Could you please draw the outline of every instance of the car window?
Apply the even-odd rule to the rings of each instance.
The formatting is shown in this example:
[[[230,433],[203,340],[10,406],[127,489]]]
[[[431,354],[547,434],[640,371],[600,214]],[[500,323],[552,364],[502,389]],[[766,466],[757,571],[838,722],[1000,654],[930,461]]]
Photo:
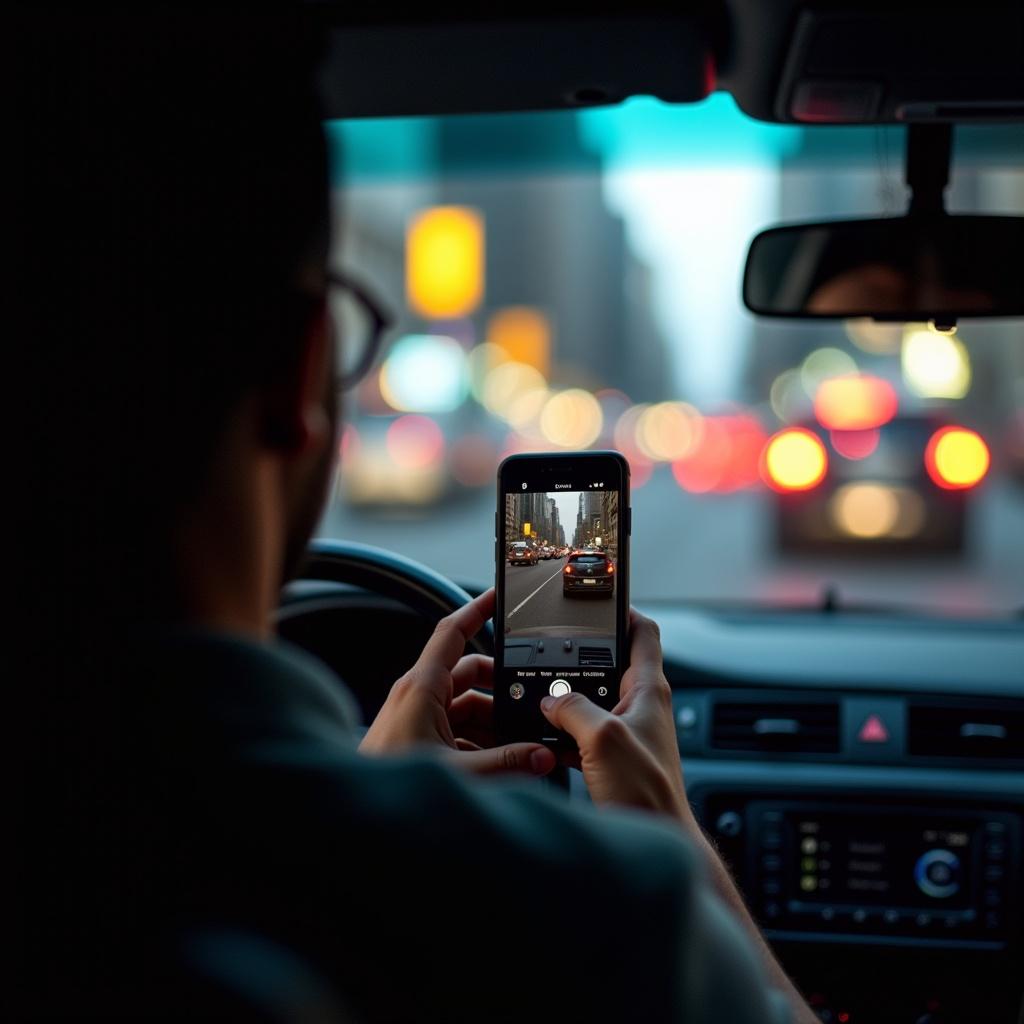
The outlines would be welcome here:
[[[797,127],[754,123],[722,93],[702,103],[676,107],[641,98],[613,108],[573,112],[329,122],[338,227],[334,264],[356,273],[391,309],[397,320],[377,368],[347,400],[341,469],[319,532],[396,549],[468,584],[487,585],[493,578],[494,472],[502,456],[521,451],[616,447],[630,460],[633,487],[632,592],[636,599],[817,605],[827,593],[840,603],[897,606],[960,614],[1004,615],[1024,606],[1024,352],[1021,321],[961,321],[954,333],[939,333],[922,323],[760,321],[740,306],[740,277],[748,242],[757,231],[780,221],[897,214],[905,209],[902,129]],[[948,206],[958,212],[1024,213],[1024,135],[1019,125],[958,128]]]

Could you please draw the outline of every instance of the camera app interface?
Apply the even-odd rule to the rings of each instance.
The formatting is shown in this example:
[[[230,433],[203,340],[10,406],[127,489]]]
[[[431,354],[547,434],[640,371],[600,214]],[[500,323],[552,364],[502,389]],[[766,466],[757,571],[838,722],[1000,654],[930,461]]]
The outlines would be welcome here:
[[[505,676],[513,702],[528,698],[532,704],[549,693],[556,697],[577,689],[608,706],[617,699],[616,632],[616,596],[618,592],[619,492],[594,485],[582,490],[508,492],[505,496],[503,630]]]

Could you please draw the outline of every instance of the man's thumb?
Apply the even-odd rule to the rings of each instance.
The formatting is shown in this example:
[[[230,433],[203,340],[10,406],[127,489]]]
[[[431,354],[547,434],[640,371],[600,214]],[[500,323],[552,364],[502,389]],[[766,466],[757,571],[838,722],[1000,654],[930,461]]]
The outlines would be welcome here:
[[[482,775],[517,773],[524,773],[539,776],[547,775],[555,766],[557,761],[555,754],[542,744],[516,743],[493,748],[473,750],[462,750],[452,755],[452,763],[462,770]]]

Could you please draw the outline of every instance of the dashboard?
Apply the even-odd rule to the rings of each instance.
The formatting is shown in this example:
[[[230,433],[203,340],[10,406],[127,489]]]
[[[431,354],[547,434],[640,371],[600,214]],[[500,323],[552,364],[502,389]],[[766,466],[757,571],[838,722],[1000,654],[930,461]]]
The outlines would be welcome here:
[[[660,622],[687,787],[703,826],[714,840],[775,950],[826,1021],[1016,1021],[1024,979],[1022,946],[1021,840],[1024,817],[1024,632],[1017,623],[967,623],[836,612],[707,612],[654,607],[645,609]]]
[[[770,942],[824,1022],[1015,1024],[1024,991],[1024,631],[1018,622],[946,621],[880,613],[711,609],[640,603],[661,627],[666,673],[673,687],[677,732],[687,787],[699,819],[727,863]],[[345,585],[317,583],[293,588],[283,607],[282,634],[319,654],[350,682],[369,717],[394,679],[415,659],[431,627],[393,601]],[[342,638],[354,634],[389,637],[375,652],[356,655]],[[571,773],[572,795],[587,799],[579,773]]]

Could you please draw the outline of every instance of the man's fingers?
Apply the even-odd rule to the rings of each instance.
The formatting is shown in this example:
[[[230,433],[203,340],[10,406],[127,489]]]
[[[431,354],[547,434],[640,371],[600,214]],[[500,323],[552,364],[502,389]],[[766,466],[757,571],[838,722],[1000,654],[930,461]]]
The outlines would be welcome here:
[[[493,679],[493,659],[479,654],[471,654],[462,657],[451,671],[451,675],[453,682],[453,696],[456,698],[474,689],[492,689]]]
[[[475,636],[494,613],[495,594],[492,588],[440,621],[417,662],[417,666],[422,666],[431,669],[440,664],[447,670],[452,670],[462,656],[466,643]]]
[[[481,775],[489,775],[513,773],[523,773],[539,776],[547,775],[556,765],[556,757],[550,749],[538,744],[519,743],[483,750],[461,749],[451,755],[452,763],[462,770]]]
[[[485,694],[474,690],[470,690],[454,700],[449,708],[448,715],[449,721],[455,731],[464,726],[483,727],[490,727],[493,722],[493,699],[490,694]]]
[[[495,747],[493,723],[493,699],[490,695],[470,690],[454,701],[450,707],[448,714],[451,727],[454,734],[484,748]]]
[[[659,626],[652,620],[631,608],[630,623],[631,640],[630,653],[630,664],[634,667],[650,668],[660,672],[662,668],[662,652]]]
[[[660,678],[663,673],[663,660],[659,628],[655,622],[631,608],[630,623],[630,667],[623,679],[619,697],[625,697],[637,684]]]
[[[582,694],[574,692],[560,698],[546,697],[541,701],[541,709],[546,718],[555,726],[569,733],[577,742],[580,747],[585,747],[597,731],[607,727],[607,720],[615,718],[611,714],[591,701]]]

